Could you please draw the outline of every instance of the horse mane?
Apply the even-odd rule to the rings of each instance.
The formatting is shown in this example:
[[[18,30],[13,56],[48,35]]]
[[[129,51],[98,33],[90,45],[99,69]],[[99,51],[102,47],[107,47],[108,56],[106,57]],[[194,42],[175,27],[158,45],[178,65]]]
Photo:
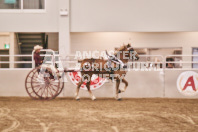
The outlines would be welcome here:
[[[127,45],[123,45],[118,48],[115,48],[115,51],[114,55],[118,55],[116,54],[120,51],[122,51],[127,48]]]

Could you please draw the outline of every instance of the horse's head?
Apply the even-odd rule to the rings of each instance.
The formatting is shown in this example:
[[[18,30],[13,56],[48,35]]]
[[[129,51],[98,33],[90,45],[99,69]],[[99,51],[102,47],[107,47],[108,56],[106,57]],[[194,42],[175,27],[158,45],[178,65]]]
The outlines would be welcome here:
[[[133,60],[139,60],[139,56],[137,52],[135,51],[133,47],[129,47],[128,49],[129,53],[129,57]]]
[[[136,51],[135,51],[133,47],[131,47],[131,44],[126,44],[128,45],[124,45],[119,48],[115,48],[116,52],[115,53],[115,57],[116,55],[119,59],[124,60],[129,60],[130,59],[135,60],[139,60],[139,56]]]

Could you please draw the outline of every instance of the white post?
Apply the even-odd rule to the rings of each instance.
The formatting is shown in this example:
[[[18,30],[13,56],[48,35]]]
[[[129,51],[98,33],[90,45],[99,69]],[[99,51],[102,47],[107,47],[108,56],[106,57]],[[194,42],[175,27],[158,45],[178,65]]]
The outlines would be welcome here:
[[[12,55],[9,57],[9,61],[12,62],[14,62],[14,55],[13,57],[14,53],[14,47],[15,49],[14,40],[14,33],[12,32],[10,32],[10,44],[9,55]],[[14,63],[10,63],[9,65],[10,68],[14,68]]]
[[[192,47],[188,46],[184,47],[182,47],[182,55],[192,55]],[[192,61],[192,57],[182,57],[182,61]],[[192,63],[188,64],[182,64],[183,66],[183,68],[192,68]]]
[[[69,24],[70,20],[70,13],[69,11],[70,0],[59,0],[59,55],[60,53],[61,57],[64,57],[69,54],[70,54],[70,22]]]

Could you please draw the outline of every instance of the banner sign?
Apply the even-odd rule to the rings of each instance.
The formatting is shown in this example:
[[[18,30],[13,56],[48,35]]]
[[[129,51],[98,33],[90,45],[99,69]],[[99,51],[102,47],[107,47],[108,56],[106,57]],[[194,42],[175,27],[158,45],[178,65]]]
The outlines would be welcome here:
[[[193,96],[198,95],[198,73],[193,71],[184,71],[186,72],[182,72],[179,76],[177,80],[177,85],[178,91],[184,95],[189,96]]]

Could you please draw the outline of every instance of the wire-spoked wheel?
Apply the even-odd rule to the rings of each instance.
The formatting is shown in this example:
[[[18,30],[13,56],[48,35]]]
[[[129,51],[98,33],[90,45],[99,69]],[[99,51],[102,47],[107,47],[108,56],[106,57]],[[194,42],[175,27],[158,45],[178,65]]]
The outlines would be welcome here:
[[[26,90],[31,98],[35,99],[46,100],[54,99],[56,97],[61,93],[64,86],[64,82],[63,81],[61,77],[60,79],[58,72],[53,71],[53,69],[49,68],[43,68],[39,67],[34,69],[28,74],[28,75],[26,79]]]
[[[38,97],[35,93],[32,88],[32,80],[34,80],[33,76],[36,71],[37,73],[37,69],[34,69],[30,71],[27,76],[25,81],[25,85],[26,91],[31,98],[34,99],[40,99]]]

